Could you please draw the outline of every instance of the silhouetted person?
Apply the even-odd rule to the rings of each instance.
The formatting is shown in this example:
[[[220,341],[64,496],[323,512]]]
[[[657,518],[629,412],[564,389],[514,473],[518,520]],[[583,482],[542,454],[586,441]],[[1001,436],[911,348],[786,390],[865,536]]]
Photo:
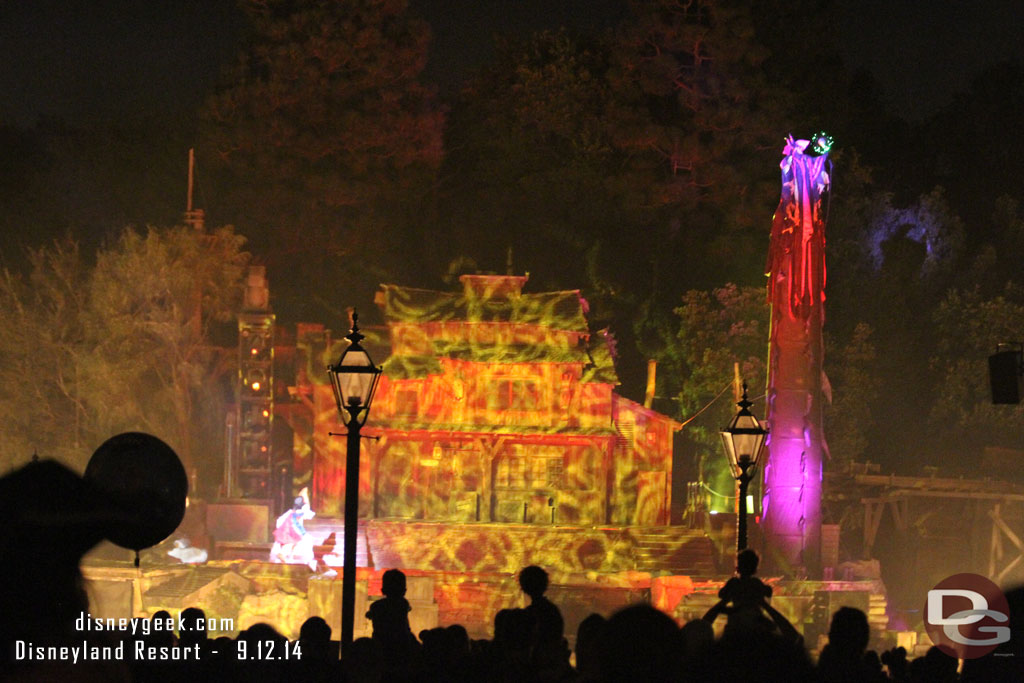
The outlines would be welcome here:
[[[549,580],[547,572],[538,566],[532,565],[521,570],[518,578],[521,589],[530,599],[532,603],[524,609],[533,621],[533,631],[531,659],[537,669],[553,675],[554,670],[568,667],[569,655],[568,645],[564,637],[564,621],[560,611],[544,594],[548,587]]]
[[[760,612],[761,603],[770,599],[772,595],[772,589],[755,576],[759,563],[759,558],[756,552],[750,549],[746,549],[737,554],[736,569],[737,576],[730,578],[719,592],[719,598],[726,601],[730,605],[725,611],[730,614],[746,611]]]
[[[326,659],[330,657],[332,628],[322,617],[312,616],[305,621],[300,628],[299,640],[303,659]]]
[[[407,634],[411,634],[409,623],[410,604],[404,597],[407,590],[405,574],[396,568],[384,572],[382,579],[382,590],[383,598],[372,603],[366,617],[371,620],[374,640],[383,641],[407,641]]]
[[[472,680],[467,677],[470,670],[469,653],[470,655],[468,634],[463,626],[457,624],[446,627],[437,627],[421,631],[420,636],[422,644],[422,659],[424,668],[425,680],[440,683]]]
[[[78,564],[83,554],[95,545],[111,530],[126,522],[82,477],[55,461],[32,462],[0,479],[0,612],[0,674],[23,680],[122,680],[129,674],[126,665],[118,662],[64,662],[14,661],[16,639],[35,646],[81,646],[83,639],[97,646],[116,646],[117,642],[102,634],[83,634],[75,630],[75,620],[89,608]]]
[[[580,622],[577,631],[577,636],[575,645],[576,667],[580,683],[596,681],[601,681],[600,655],[604,633],[607,627],[607,620],[600,614],[592,613]]]
[[[501,609],[495,616],[493,648],[490,659],[489,680],[513,683],[532,680],[536,678],[531,661],[531,652],[534,636],[534,627],[535,621],[525,609]]]
[[[709,665],[712,650],[714,643],[714,631],[711,623],[702,619],[688,621],[680,631],[683,645],[683,657],[686,671],[695,679],[700,680]]]
[[[235,641],[227,635],[221,635],[210,640],[210,650],[208,658],[204,662],[206,669],[206,681],[231,681],[236,679],[235,672],[238,665],[238,653]]]
[[[564,636],[564,621],[559,609],[544,594],[549,586],[549,578],[547,572],[540,567],[531,565],[521,570],[518,578],[521,589],[532,600],[526,611],[535,621],[538,641],[545,642],[560,642]]]
[[[180,628],[178,640],[181,647],[190,647],[197,646],[200,653],[204,650],[208,641],[208,635],[205,623],[205,614],[202,609],[195,607],[189,607],[182,611],[179,618]]]
[[[462,660],[468,657],[470,652],[470,641],[468,633],[464,626],[460,624],[452,624],[445,628],[447,643],[453,658],[457,660]]]
[[[151,632],[141,637],[146,647],[154,647],[161,651],[167,652],[178,645],[178,640],[173,629],[176,622],[167,610],[159,610],[150,617]],[[138,658],[132,663],[133,677],[136,681],[158,683],[181,679],[181,664],[163,662],[145,658]],[[130,659],[134,659],[134,648],[132,648]]]
[[[289,680],[285,675],[286,671],[293,663],[289,660],[267,658],[267,652],[274,656],[280,656],[288,643],[287,639],[271,625],[266,623],[255,623],[238,634],[236,648],[244,641],[248,660],[238,660],[233,680],[243,681],[254,680],[272,682]],[[192,683],[189,679],[184,683]]]
[[[159,610],[150,617],[151,629],[149,636],[144,637],[148,646],[159,647],[171,647],[175,645],[177,641],[173,628],[168,628],[168,625],[174,623],[169,612],[165,610]]]
[[[659,610],[647,604],[636,604],[618,611],[608,620],[601,645],[600,666],[604,682],[611,683],[622,681],[643,681],[647,683],[666,683],[679,680],[682,670],[682,641],[679,629],[671,618]]]
[[[901,646],[893,648],[888,651],[882,653],[880,660],[881,664],[887,667],[889,679],[901,683],[909,683],[909,668],[906,649]]]
[[[944,653],[937,647],[933,646],[929,649],[924,657],[919,657],[910,663],[909,670],[911,683],[956,683],[957,679],[958,660]],[[1000,671],[989,671],[985,677],[980,678],[968,677],[960,680],[981,681],[988,683],[1018,683],[1022,680],[1016,672]],[[978,660],[965,660],[964,669],[969,670],[971,663]]]
[[[818,672],[823,683],[870,683],[886,680],[879,666],[873,666],[864,658],[870,637],[870,629],[866,614],[861,610],[850,607],[841,607],[833,615],[828,636],[829,640],[819,656]]]
[[[1015,681],[1024,681],[1024,587],[1017,587],[1005,592],[1009,611],[1009,621],[1005,624],[1010,630],[1010,641],[996,645],[994,651],[980,658],[965,660],[960,680],[964,683]]]
[[[315,683],[327,682],[335,680],[337,676],[337,651],[332,648],[330,637],[332,632],[331,628],[324,619],[318,616],[311,616],[300,627],[299,642],[301,657],[295,661],[295,679]]]
[[[781,633],[777,621],[759,615],[756,619],[730,619],[721,637],[713,646],[709,665],[703,673],[702,680],[711,683],[818,683],[813,666],[800,638],[792,636],[791,626]]]
[[[382,579],[382,592],[384,598],[374,601],[365,616],[372,622],[372,639],[379,649],[385,663],[389,669],[404,669],[411,665],[411,659],[417,647],[417,642],[410,628],[409,617],[411,606],[405,597],[407,587],[405,574],[396,568],[384,572]]]

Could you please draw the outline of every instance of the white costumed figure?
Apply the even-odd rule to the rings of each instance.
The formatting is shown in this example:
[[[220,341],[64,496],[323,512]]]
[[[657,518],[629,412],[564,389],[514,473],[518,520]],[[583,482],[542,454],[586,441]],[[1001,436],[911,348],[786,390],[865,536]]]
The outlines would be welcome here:
[[[280,515],[277,520],[274,535],[275,540],[270,553],[270,561],[275,563],[306,564],[315,572],[317,567],[317,562],[314,555],[313,539],[304,526],[304,521],[311,519],[316,515],[309,506],[308,490],[304,487],[294,501],[293,508]]]

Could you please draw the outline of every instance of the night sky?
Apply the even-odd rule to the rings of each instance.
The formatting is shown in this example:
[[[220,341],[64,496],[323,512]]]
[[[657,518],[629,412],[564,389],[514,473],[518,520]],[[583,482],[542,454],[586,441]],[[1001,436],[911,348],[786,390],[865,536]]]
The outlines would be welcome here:
[[[29,126],[41,116],[73,120],[119,119],[128,115],[191,112],[201,100],[204,91],[216,81],[221,65],[233,58],[242,32],[241,15],[233,0],[180,0],[173,2],[142,0],[36,0],[0,4],[0,90],[0,122]],[[1018,30],[1024,17],[1024,5],[1018,0],[938,1],[925,3],[914,0],[842,0],[837,3],[841,42],[836,48],[853,68],[866,68],[881,84],[885,98],[899,116],[922,119],[966,87],[971,75],[988,64],[1024,56]],[[627,11],[622,0],[411,0],[412,9],[431,24],[435,38],[427,76],[444,90],[452,87],[475,66],[487,60],[495,33],[524,35],[533,29],[562,26],[585,29],[610,25]],[[794,49],[816,37],[794,35]]]

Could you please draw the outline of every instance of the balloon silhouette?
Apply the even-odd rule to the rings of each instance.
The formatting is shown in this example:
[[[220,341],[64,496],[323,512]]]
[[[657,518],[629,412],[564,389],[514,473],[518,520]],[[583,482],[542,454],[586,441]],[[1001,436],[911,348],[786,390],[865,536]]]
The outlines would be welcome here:
[[[117,435],[104,442],[95,452],[88,463],[84,477],[102,498],[115,509],[123,523],[112,525],[107,534],[108,539],[119,546],[136,551],[136,567],[138,563],[138,551],[163,541],[178,527],[184,517],[188,487],[186,472],[174,450],[159,438],[145,433],[131,432]]]

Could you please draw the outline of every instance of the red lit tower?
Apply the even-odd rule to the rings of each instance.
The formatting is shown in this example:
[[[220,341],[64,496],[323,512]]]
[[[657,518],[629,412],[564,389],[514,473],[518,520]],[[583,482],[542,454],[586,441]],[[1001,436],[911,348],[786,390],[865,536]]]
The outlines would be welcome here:
[[[791,575],[804,570],[814,577],[820,568],[822,466],[824,445],[822,428],[823,328],[826,272],[824,255],[827,194],[830,184],[828,154],[832,138],[821,132],[810,141],[788,139],[783,152],[781,199],[773,220],[767,272],[771,318],[766,415],[770,429],[763,504],[766,554],[771,568]]]

